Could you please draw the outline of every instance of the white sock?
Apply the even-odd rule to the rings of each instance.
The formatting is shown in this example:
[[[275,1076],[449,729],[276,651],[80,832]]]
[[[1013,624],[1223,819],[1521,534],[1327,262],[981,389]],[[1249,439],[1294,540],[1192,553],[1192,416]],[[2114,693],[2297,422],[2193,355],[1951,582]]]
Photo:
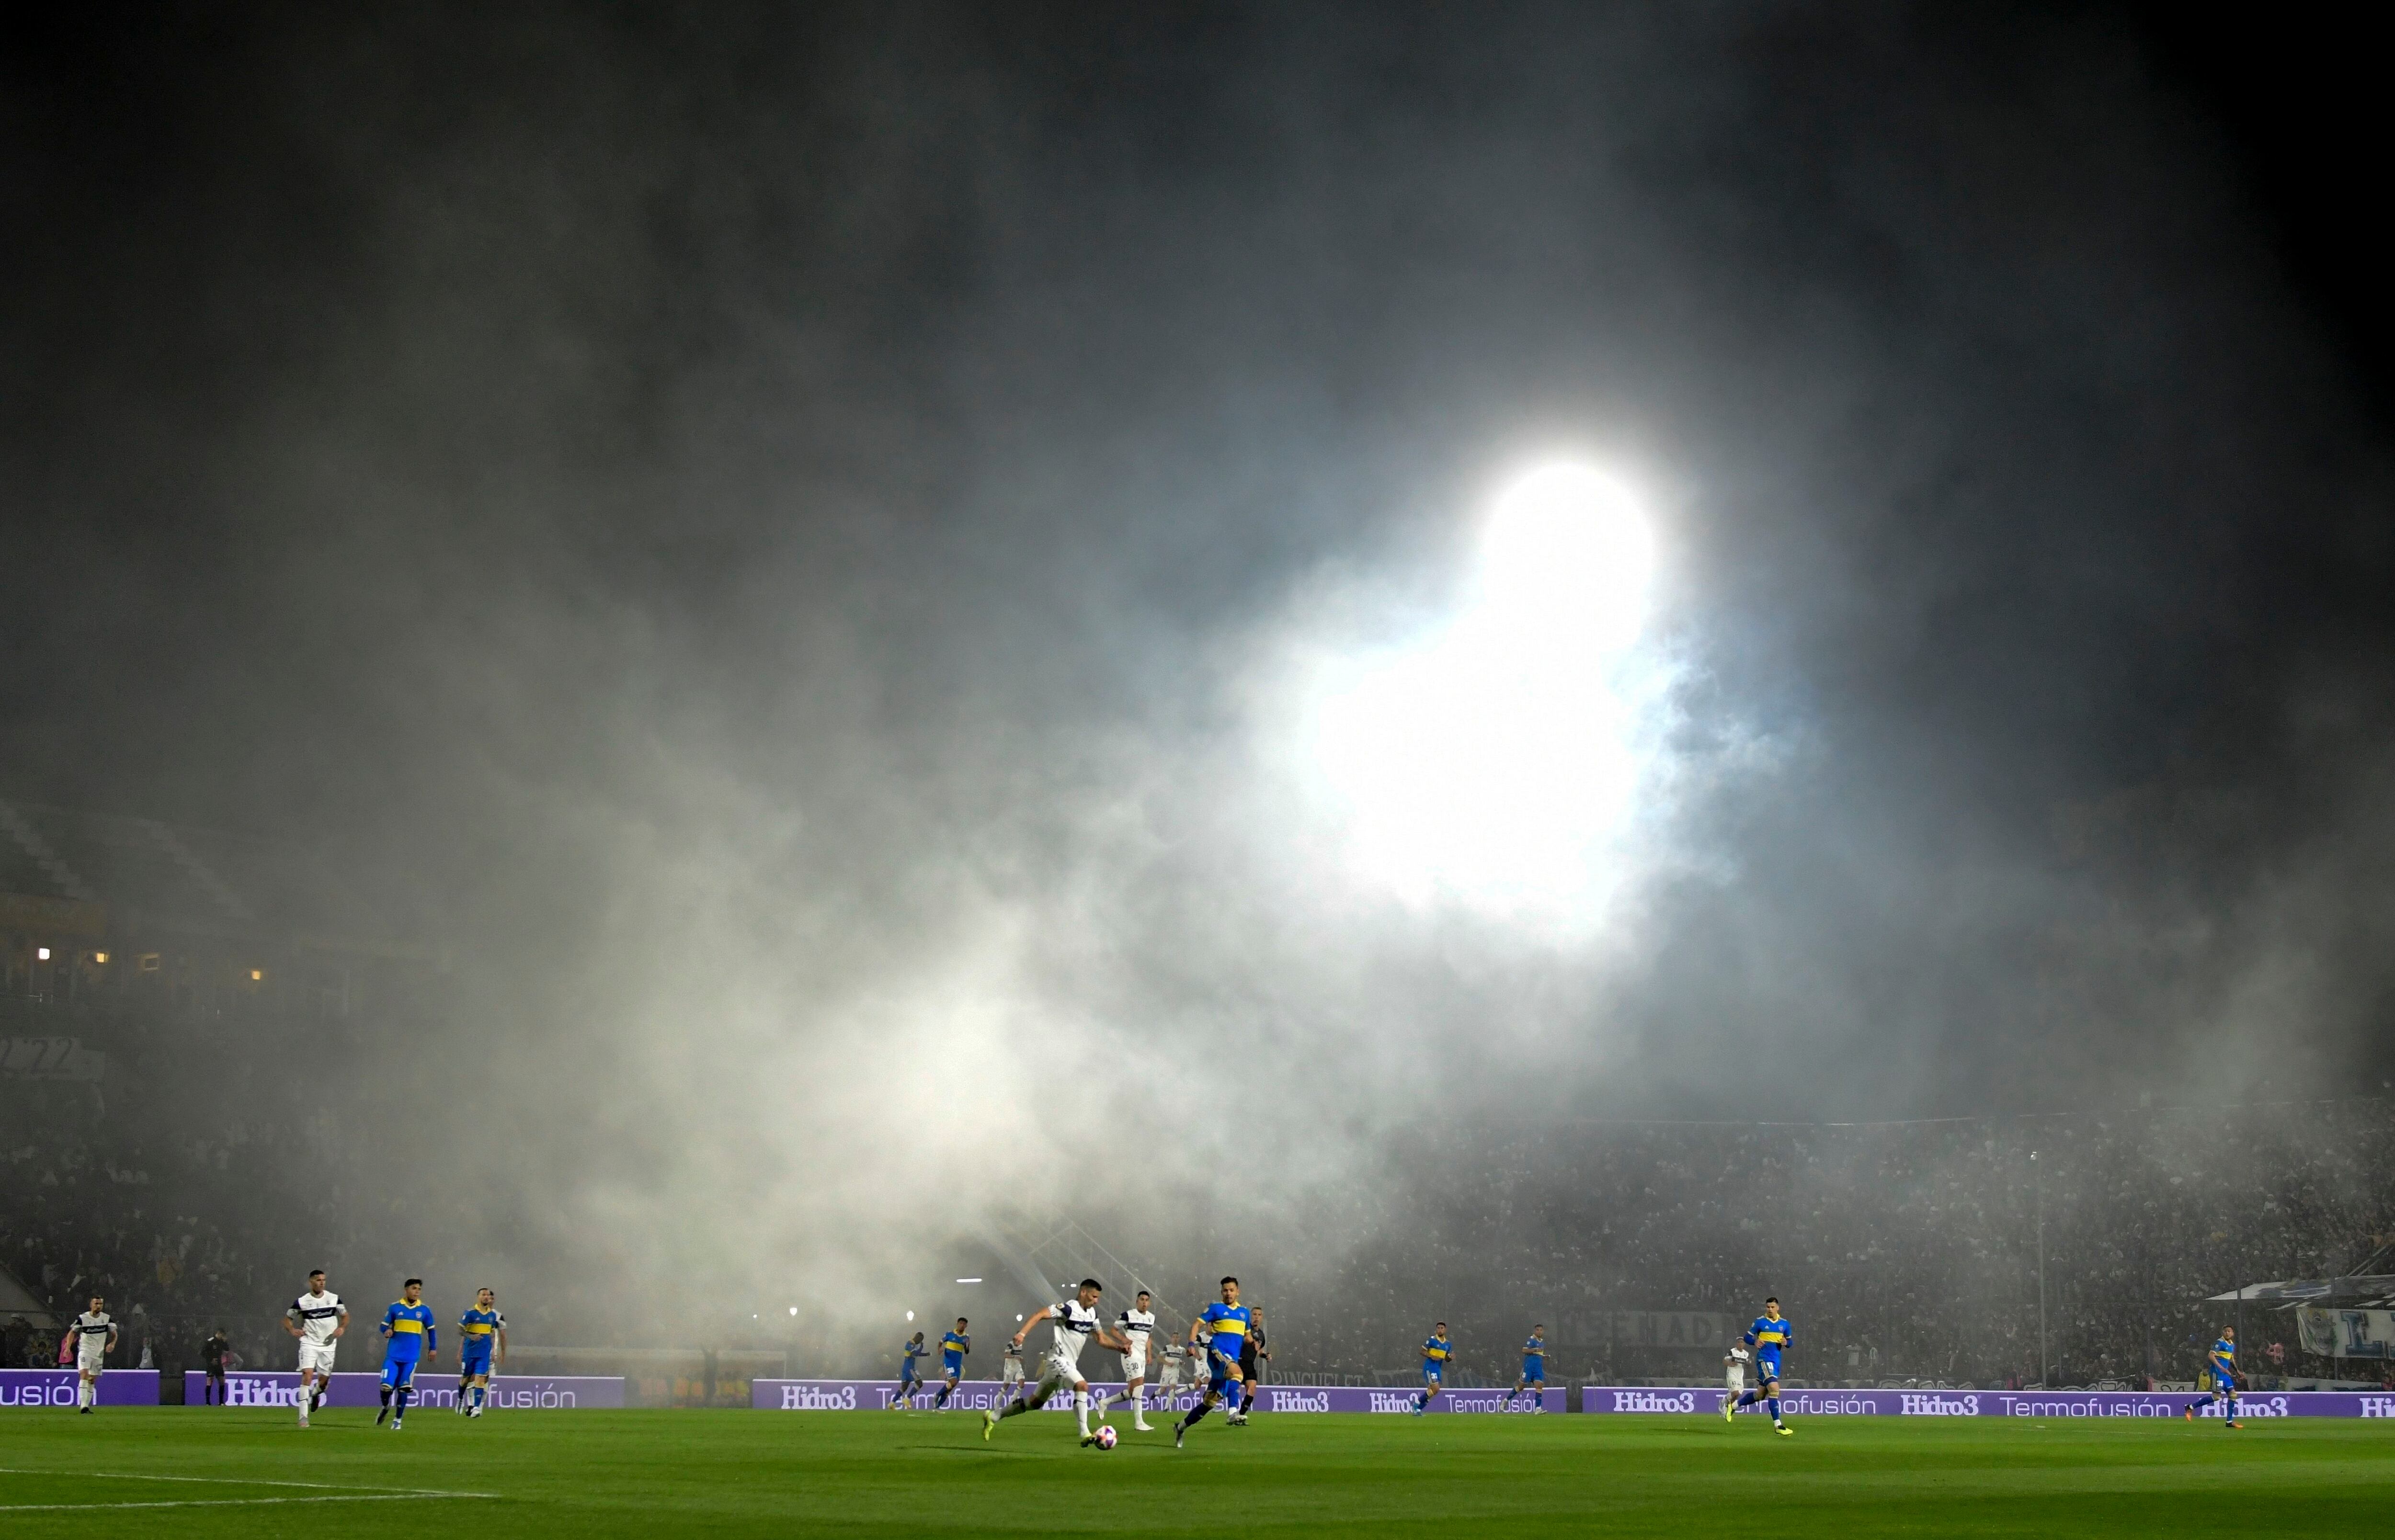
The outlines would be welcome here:
[[[1133,1387],[1127,1392],[1131,1402],[1134,1411],[1135,1419],[1144,1419],[1146,1403],[1146,1387],[1143,1384]]]
[[[1090,1436],[1089,1419],[1091,1404],[1091,1399],[1087,1390],[1076,1390],[1074,1397],[1074,1404],[1078,1423],[1079,1432],[1082,1437]]]

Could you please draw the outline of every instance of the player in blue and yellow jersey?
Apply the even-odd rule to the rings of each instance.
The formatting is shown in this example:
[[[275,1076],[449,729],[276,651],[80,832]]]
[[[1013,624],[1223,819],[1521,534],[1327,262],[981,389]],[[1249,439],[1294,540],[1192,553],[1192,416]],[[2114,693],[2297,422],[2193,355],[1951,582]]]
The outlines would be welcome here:
[[[2213,1383],[2213,1390],[2183,1410],[2185,1418],[2192,1422],[2197,1411],[2218,1402],[2225,1403],[2226,1428],[2235,1430],[2241,1427],[2237,1419],[2237,1372],[2235,1362],[2236,1345],[2234,1326],[2226,1326],[2207,1356],[2206,1368]]]
[[[382,1405],[376,1420],[378,1426],[389,1415],[393,1431],[399,1430],[413,1387],[413,1376],[418,1362],[437,1363],[437,1324],[433,1311],[422,1302],[423,1281],[419,1278],[406,1279],[401,1299],[390,1305],[379,1330],[387,1340],[380,1394]]]
[[[1766,1405],[1776,1433],[1785,1436],[1792,1433],[1781,1419],[1780,1387],[1782,1350],[1793,1342],[1793,1326],[1780,1313],[1780,1303],[1775,1296],[1766,1300],[1764,1310],[1740,1340],[1753,1350],[1757,1387],[1744,1391],[1733,1402],[1725,1397],[1723,1411],[1726,1422],[1731,1420],[1738,1409],[1762,1402]]]
[[[923,1387],[918,1367],[918,1360],[931,1350],[926,1345],[925,1333],[919,1331],[903,1346],[901,1379],[897,1391],[889,1404],[893,1410],[907,1408],[909,1396],[921,1390]]]
[[[506,1320],[496,1310],[495,1291],[485,1286],[478,1291],[475,1307],[463,1313],[459,1325],[461,1371],[457,1411],[471,1417],[480,1417],[486,1402],[490,1378],[496,1363],[504,1362]]]
[[[1415,1398],[1413,1415],[1422,1415],[1443,1387],[1444,1378],[1453,1357],[1446,1322],[1437,1322],[1422,1347],[1423,1389]]]
[[[939,1345],[943,1362],[944,1383],[933,1403],[933,1410],[944,1410],[960,1381],[964,1357],[971,1351],[967,1318],[959,1317],[956,1321],[954,1328],[944,1335]]]
[[[1181,1448],[1187,1430],[1205,1416],[1218,1402],[1228,1401],[1232,1407],[1225,1419],[1233,1426],[1244,1425],[1245,1417],[1239,1409],[1242,1386],[1240,1360],[1252,1316],[1250,1309],[1240,1304],[1238,1279],[1227,1275],[1221,1280],[1221,1301],[1209,1304],[1191,1323],[1187,1342],[1194,1351],[1201,1336],[1206,1337],[1205,1359],[1210,1370],[1208,1388],[1197,1406],[1174,1425],[1175,1447]]]
[[[1545,1386],[1543,1324],[1535,1324],[1530,1335],[1524,1344],[1522,1374],[1516,1387],[1506,1394],[1503,1404],[1509,1409],[1515,1397],[1528,1391],[1533,1395],[1532,1411],[1542,1413]]]

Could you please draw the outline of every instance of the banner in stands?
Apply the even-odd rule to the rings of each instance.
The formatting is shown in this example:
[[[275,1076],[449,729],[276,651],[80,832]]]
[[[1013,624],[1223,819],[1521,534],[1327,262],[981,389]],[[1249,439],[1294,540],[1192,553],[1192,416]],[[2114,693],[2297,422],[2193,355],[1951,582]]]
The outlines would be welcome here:
[[[2309,1307],[2296,1310],[2301,1347],[2305,1352],[2347,1359],[2395,1359],[2395,1311],[2381,1310],[2342,1309]]]
[[[99,1082],[105,1078],[106,1054],[84,1047],[75,1037],[16,1037],[0,1040],[0,1073],[16,1078]]]
[[[752,1380],[752,1407],[764,1410],[890,1410],[899,1382],[826,1379],[758,1379]],[[1259,1389],[1256,1413],[1359,1413],[1403,1414],[1410,1411],[1415,1390],[1403,1388],[1326,1387],[1268,1384]],[[1525,1395],[1506,1409],[1502,1389],[1477,1389],[1441,1392],[1431,1413],[1530,1413],[1530,1399]],[[949,1402],[950,1408],[979,1412],[1012,1399],[1015,1388],[990,1381],[962,1381]],[[1150,1413],[1180,1414],[1197,1406],[1202,1388],[1149,1386],[1147,1399]],[[1567,1394],[1561,1388],[1545,1390],[1543,1409],[1551,1414],[1567,1411]],[[915,1408],[930,1410],[938,1393],[935,1386],[908,1399]],[[1042,1411],[1070,1413],[1073,1405],[1070,1393],[1052,1397]],[[1093,1396],[1122,1390],[1123,1384],[1090,1382]]]
[[[50,1407],[73,1410],[77,1406],[77,1374],[72,1370],[29,1369],[0,1369],[0,1407]],[[159,1404],[159,1371],[158,1370],[102,1370],[99,1389],[99,1404],[105,1406],[155,1406]]]
[[[2103,1417],[2176,1418],[2201,1398],[2194,1393],[1852,1389],[1791,1389],[1780,1398],[1787,1416],[1851,1415],[2017,1416],[2047,1419]],[[2240,1417],[2316,1416],[2395,1418],[2395,1389],[2383,1394],[2331,1392],[2246,1392],[2237,1398]],[[1718,1416],[1727,1392],[1720,1389],[1623,1388],[1592,1386],[1581,1389],[1583,1413],[1675,1414]],[[2199,1418],[2216,1418],[2226,1415],[2218,1402],[2197,1412]],[[1757,1406],[1739,1415],[1762,1415]]]
[[[493,1375],[485,1405],[490,1410],[622,1409],[625,1404],[625,1380],[619,1376],[523,1376]],[[226,1374],[224,1405],[296,1408],[300,1382],[298,1373],[234,1371]],[[335,1372],[326,1406],[333,1408],[371,1408],[379,1406],[380,1374]],[[411,1407],[454,1408],[457,1399],[456,1374],[433,1369],[418,1372],[411,1399]],[[206,1377],[199,1371],[187,1371],[184,1377],[186,1405],[203,1407]]]

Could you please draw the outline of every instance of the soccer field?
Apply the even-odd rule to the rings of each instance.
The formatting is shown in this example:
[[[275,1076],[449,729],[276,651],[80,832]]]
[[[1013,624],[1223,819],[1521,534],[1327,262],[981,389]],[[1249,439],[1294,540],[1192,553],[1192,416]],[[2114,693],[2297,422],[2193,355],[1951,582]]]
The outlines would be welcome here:
[[[368,1412],[324,1412],[306,1433],[275,1410],[159,1409],[0,1414],[0,1531],[11,1536],[379,1536],[461,1531],[482,1536],[893,1534],[946,1532],[1525,1533],[1712,1534],[1731,1524],[1775,1534],[2375,1533],[2395,1511],[2395,1423],[2314,1419],[2257,1422],[2243,1432],[2175,1421],[2049,1422],[1990,1418],[1810,1418],[1779,1440],[1760,1418],[1596,1416],[1262,1416],[1241,1430],[1210,1419],[1177,1454],[1168,1433],[1131,1434],[1110,1454],[1078,1449],[1067,1415],[1014,1419],[986,1444],[974,1415],[667,1411],[513,1413],[470,1424],[447,1413],[420,1411],[400,1435],[373,1428]]]

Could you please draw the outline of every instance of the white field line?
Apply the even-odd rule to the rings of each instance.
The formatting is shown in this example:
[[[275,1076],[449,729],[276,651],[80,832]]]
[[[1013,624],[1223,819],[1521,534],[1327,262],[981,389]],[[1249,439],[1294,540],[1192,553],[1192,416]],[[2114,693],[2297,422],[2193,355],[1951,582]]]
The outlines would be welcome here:
[[[0,1505],[0,1513],[43,1511],[89,1511],[104,1509],[141,1509],[208,1507],[349,1503],[380,1501],[433,1500],[447,1498],[486,1498],[492,1494],[424,1491],[420,1492],[337,1495],[288,1496],[237,1499],[202,1499]]]
[[[258,1478],[223,1478],[115,1472],[0,1468],[0,1475],[33,1475],[110,1481],[135,1481],[205,1484],[231,1484],[300,1489],[330,1494],[326,1495],[232,1499],[198,1499],[0,1505],[0,1512],[66,1511],[103,1508],[148,1508],[311,1503],[451,1499],[496,1500],[499,1494],[426,1489],[367,1489],[364,1492],[344,1491],[334,1483],[286,1481]]]

